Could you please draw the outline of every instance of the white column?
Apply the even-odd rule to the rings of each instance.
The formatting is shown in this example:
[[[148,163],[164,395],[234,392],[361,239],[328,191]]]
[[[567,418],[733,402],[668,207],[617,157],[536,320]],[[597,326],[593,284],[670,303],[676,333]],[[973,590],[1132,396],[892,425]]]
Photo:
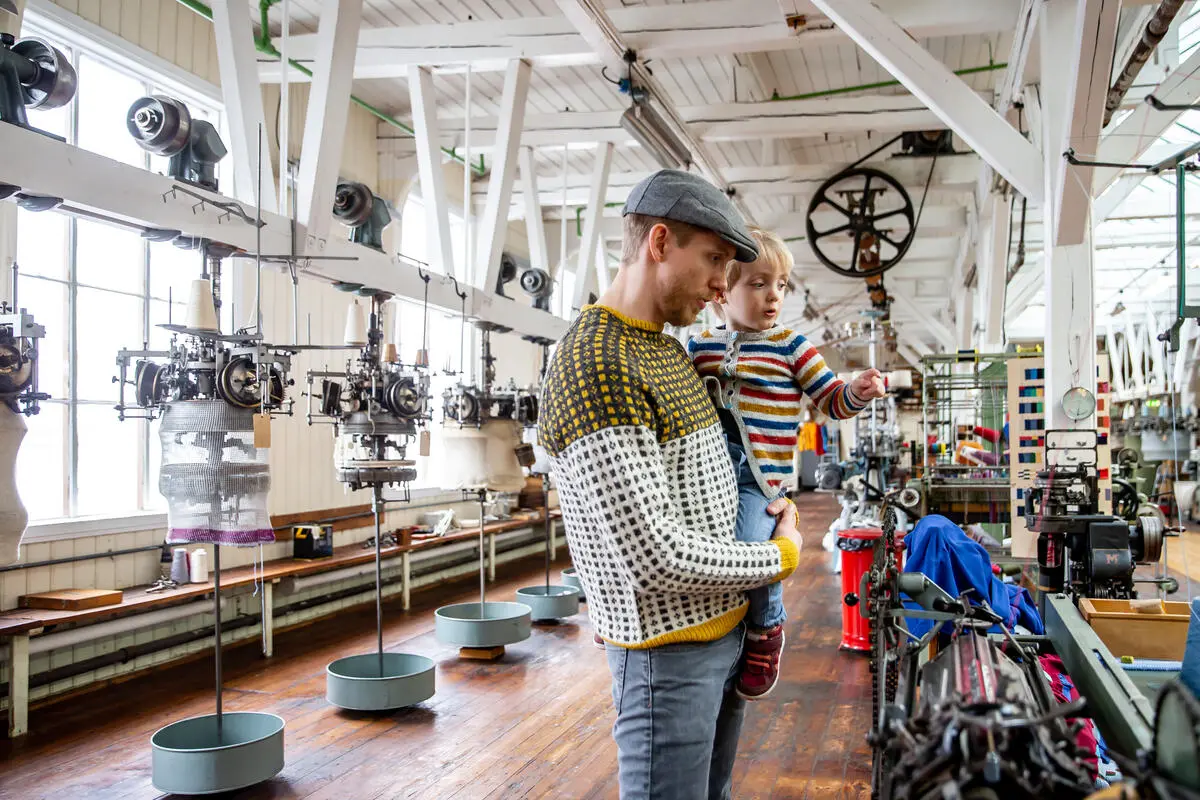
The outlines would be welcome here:
[[[977,280],[981,304],[981,318],[983,330],[981,349],[985,352],[999,352],[1004,344],[1003,339],[1008,252],[1012,202],[1011,195],[991,195],[989,213],[985,213],[985,224],[982,228],[984,240],[980,249],[981,258]]]
[[[297,183],[297,216],[306,225],[308,250],[318,254],[324,251],[332,219],[332,206],[342,154],[352,81],[356,45],[361,19],[362,0],[324,0],[319,25],[316,67],[308,104]]]
[[[529,147],[522,147],[519,153],[520,169],[523,186],[523,194],[526,230],[529,247],[531,266],[549,272],[550,268],[543,217],[538,195],[538,187],[533,148]]]
[[[436,112],[436,97],[432,83],[432,74],[428,68],[411,65],[408,71],[408,80],[417,154],[419,180],[425,216],[427,240],[430,244],[431,267],[465,282],[467,265],[455,265],[446,199],[446,187],[440,148],[440,134]]]
[[[589,202],[585,212],[583,233],[578,255],[572,308],[577,310],[583,307],[591,283],[592,269],[596,254],[596,247],[600,237],[600,224],[603,218],[603,211],[614,147],[612,143],[598,144],[589,193]]]
[[[532,68],[528,61],[514,60],[507,66],[496,135],[496,146],[492,151],[491,171],[485,208],[478,227],[476,266],[478,274],[469,277],[486,292],[493,291],[499,275],[501,258],[504,246],[513,183],[517,169],[517,158],[524,118]]]

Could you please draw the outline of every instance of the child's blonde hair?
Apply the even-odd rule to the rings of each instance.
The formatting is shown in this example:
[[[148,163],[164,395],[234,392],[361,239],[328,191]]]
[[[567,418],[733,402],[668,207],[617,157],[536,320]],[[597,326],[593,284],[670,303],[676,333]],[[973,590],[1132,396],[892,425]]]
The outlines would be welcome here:
[[[754,264],[764,263],[776,273],[789,279],[794,265],[794,258],[784,240],[776,233],[752,225],[747,227],[759,246],[759,255]],[[743,264],[735,260],[728,263],[726,276],[728,287],[732,288],[740,278]]]

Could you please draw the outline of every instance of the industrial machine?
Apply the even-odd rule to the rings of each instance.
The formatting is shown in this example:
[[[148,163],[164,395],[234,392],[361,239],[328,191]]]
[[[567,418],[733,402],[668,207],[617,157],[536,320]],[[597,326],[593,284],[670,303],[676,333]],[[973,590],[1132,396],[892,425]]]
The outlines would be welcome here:
[[[1162,553],[1164,537],[1179,530],[1167,527],[1165,520],[1153,507],[1130,521],[1120,516],[1099,513],[1099,498],[1097,462],[1097,436],[1094,430],[1056,430],[1045,432],[1046,469],[1038,471],[1034,487],[1025,493],[1025,513],[1031,530],[1038,533],[1037,547],[1040,589],[1044,593],[1068,592],[1077,597],[1131,599],[1136,597],[1134,571],[1136,565],[1157,563]]]
[[[25,308],[17,309],[6,303],[0,303],[0,399],[12,412],[30,416],[39,413],[39,401],[51,399],[49,395],[38,390],[39,340],[45,337],[46,331]]]
[[[215,166],[228,152],[214,125],[204,120],[194,119],[186,105],[178,99],[161,95],[141,97],[131,105],[126,115],[127,130],[141,148],[155,154],[168,157],[168,175],[177,180],[214,191],[219,190]]]
[[[495,388],[495,359],[491,352],[490,334],[508,332],[506,328],[491,323],[479,322],[475,325],[481,333],[482,361],[482,383],[478,385],[460,383],[446,390],[443,397],[443,409],[447,424],[456,424],[461,427],[480,427],[492,419],[516,421],[526,428],[536,424],[538,415],[538,395],[533,389],[520,389],[512,380],[505,387]]]
[[[337,220],[350,229],[350,241],[364,245],[383,253],[382,233],[392,219],[385,201],[374,193],[364,184],[356,182],[342,182],[337,185],[334,198],[333,215]]]
[[[69,60],[62,52],[40,39],[30,38],[18,40],[11,34],[0,32],[0,121],[35,130],[29,123],[25,108],[54,109],[67,104],[74,96],[77,86],[77,75]]]

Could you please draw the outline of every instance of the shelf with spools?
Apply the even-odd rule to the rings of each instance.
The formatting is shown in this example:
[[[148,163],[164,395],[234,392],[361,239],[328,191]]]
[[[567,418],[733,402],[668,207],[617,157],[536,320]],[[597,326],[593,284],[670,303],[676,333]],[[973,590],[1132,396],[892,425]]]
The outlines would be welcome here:
[[[521,442],[522,421],[536,415],[536,397],[526,393],[492,389],[495,373],[489,335],[505,330],[486,323],[477,323],[481,336],[482,388],[461,385],[447,392],[445,399],[445,420],[442,440],[446,450],[446,463],[455,465],[457,485],[466,498],[477,499],[478,507],[480,601],[442,606],[435,611],[435,631],[439,641],[459,647],[462,659],[493,660],[503,657],[506,647],[529,638],[533,610],[523,602],[488,601],[487,596],[487,550],[485,546],[485,517],[489,492],[519,492],[525,483],[524,466],[532,466],[532,457],[523,465],[517,454],[533,456],[531,450]]]
[[[428,378],[422,367],[401,365],[393,345],[383,345],[383,314],[389,296],[354,286],[355,293],[370,298],[369,325],[357,300],[350,304],[344,340],[346,347],[361,348],[342,372],[310,371],[308,377],[310,405],[307,417],[309,424],[333,422],[335,434],[335,470],[337,479],[352,490],[371,489],[375,556],[376,652],[341,657],[328,665],[326,671],[326,700],[341,709],[361,711],[389,711],[421,703],[435,694],[435,665],[431,658],[416,654],[385,651],[383,642],[382,579],[382,493],[385,485],[400,486],[407,498],[407,485],[416,478],[415,462],[407,458],[406,449],[413,438],[420,437],[422,453],[428,455],[427,433],[417,430],[428,418]],[[321,398],[320,410],[314,413],[310,399],[315,395]],[[321,378],[320,392],[313,392],[313,378]]]

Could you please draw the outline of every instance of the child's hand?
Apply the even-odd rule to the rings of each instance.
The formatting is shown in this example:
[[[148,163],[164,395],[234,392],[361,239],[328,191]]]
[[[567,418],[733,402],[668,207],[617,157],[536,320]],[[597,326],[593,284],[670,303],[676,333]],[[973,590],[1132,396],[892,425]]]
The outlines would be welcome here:
[[[869,368],[856,377],[851,384],[851,390],[858,399],[865,401],[886,397],[886,389],[882,374],[876,368]]]

